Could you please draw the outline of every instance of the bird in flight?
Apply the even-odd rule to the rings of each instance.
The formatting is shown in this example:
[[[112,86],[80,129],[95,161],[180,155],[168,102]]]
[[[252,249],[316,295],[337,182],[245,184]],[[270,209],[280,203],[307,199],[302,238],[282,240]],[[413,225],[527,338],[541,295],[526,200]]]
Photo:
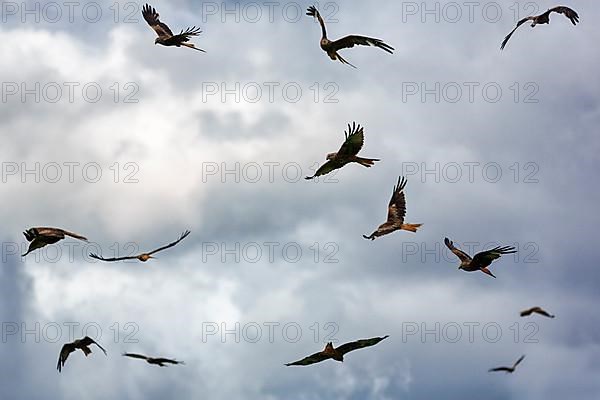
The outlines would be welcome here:
[[[405,195],[403,191],[406,185],[407,181],[404,177],[399,177],[397,185],[394,188],[392,196],[388,205],[388,212],[387,221],[381,225],[370,236],[362,235],[366,239],[375,240],[377,237],[391,233],[397,230],[404,230],[412,232],[416,232],[417,230],[423,224],[405,224],[404,219],[406,212],[406,206]]]
[[[488,370],[488,372],[494,372],[503,371],[507,373],[513,373],[518,365],[520,364],[525,357],[525,355],[522,355],[514,364],[512,367],[504,367],[506,366],[494,368]]]
[[[83,241],[89,240],[83,236],[58,228],[42,227],[35,227],[27,230],[23,233],[26,239],[30,244],[27,252],[21,255],[23,257],[35,250],[43,247],[49,244],[53,244],[65,238],[66,235]]]
[[[549,318],[555,318],[555,315],[552,315],[547,312],[540,307],[536,306],[529,309],[524,310],[520,312],[520,316],[523,317],[529,316],[533,313],[536,313],[545,316]]]
[[[550,14],[553,12],[564,14],[568,18],[569,18],[573,25],[576,25],[579,21],[579,17],[577,13],[572,9],[568,7],[564,6],[558,6],[548,10],[544,13],[536,16],[530,16],[522,19],[518,22],[516,26],[504,39],[501,45],[501,51],[505,47],[508,41],[516,30],[523,24],[531,20],[532,22],[531,26],[532,28],[539,24],[549,24],[550,20]]]
[[[155,31],[158,36],[155,40],[155,44],[160,44],[164,46],[174,46],[178,47],[183,46],[191,48],[200,51],[205,52],[205,50],[195,47],[195,45],[191,43],[187,43],[192,36],[198,36],[202,31],[198,28],[194,27],[183,30],[175,36],[167,25],[159,20],[159,15],[154,8],[147,4],[142,8],[142,15],[150,27]]]
[[[173,242],[147,253],[142,253],[138,255],[121,257],[105,258],[93,253],[90,253],[90,257],[103,261],[109,262],[125,260],[136,259],[142,262],[145,262],[154,257],[152,255],[163,250],[167,249],[176,245],[190,234],[190,230],[186,230],[180,237],[180,238]]]
[[[357,157],[357,155],[363,146],[364,142],[364,131],[362,127],[353,122],[352,126],[348,123],[348,132],[345,131],[345,141],[340,148],[337,153],[333,153],[327,154],[326,158],[328,161],[320,167],[312,177],[305,177],[305,179],[309,180],[322,175],[328,174],[334,170],[339,169],[351,162],[355,162],[368,168],[372,166],[377,161],[381,161],[378,159],[372,159]]]
[[[57,369],[60,373],[64,366],[67,359],[70,354],[78,349],[82,350],[86,357],[92,352],[89,346],[93,344],[97,345],[107,356],[107,353],[105,349],[92,339],[87,336],[82,339],[78,339],[70,343],[65,343],[61,349],[57,365]]]
[[[356,69],[356,67],[344,59],[338,52],[340,49],[351,48],[356,45],[373,46],[380,48],[388,53],[393,54],[394,48],[388,45],[379,39],[355,35],[350,35],[334,41],[329,40],[327,37],[326,29],[324,21],[316,7],[310,6],[307,10],[307,15],[318,19],[322,30],[322,37],[320,43],[321,48],[325,51],[332,60],[339,60],[342,64],[347,64]]]
[[[454,246],[452,241],[445,237],[444,241],[445,245],[460,259],[461,263],[458,268],[468,272],[480,271],[496,278],[487,267],[495,260],[501,257],[500,255],[516,253],[513,247],[509,246],[501,247],[496,247],[492,249],[478,253],[472,258],[467,254]]]
[[[285,364],[287,366],[304,366],[321,362],[328,359],[333,359],[340,362],[344,362],[344,355],[349,352],[359,349],[376,345],[381,341],[390,336],[386,335],[387,336],[359,340],[347,343],[335,348],[333,346],[332,342],[327,343],[324,350],[306,357],[298,361]]]
[[[172,359],[147,357],[148,356],[132,353],[123,353],[122,356],[123,356],[145,360],[147,363],[160,366],[161,367],[163,367],[167,366],[163,364],[175,364],[173,365],[182,364],[186,364],[182,361],[177,361]]]

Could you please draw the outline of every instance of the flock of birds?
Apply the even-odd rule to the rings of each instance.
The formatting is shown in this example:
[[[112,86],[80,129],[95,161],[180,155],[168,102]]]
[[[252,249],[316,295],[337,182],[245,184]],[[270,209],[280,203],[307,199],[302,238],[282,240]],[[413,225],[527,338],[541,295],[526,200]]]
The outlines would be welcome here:
[[[310,179],[327,174],[350,163],[357,163],[366,167],[372,167],[379,159],[357,157],[364,143],[364,129],[354,122],[345,133],[346,139],[337,153],[331,153],[326,156],[327,162],[318,169],[314,175],[305,179]],[[307,9],[307,15],[315,18],[319,21],[322,31],[320,46],[331,59],[356,68],[339,54],[340,50],[357,46],[374,46],[392,54],[394,49],[379,39],[356,35],[350,35],[334,41],[328,39],[324,21],[316,7],[312,6]],[[400,230],[416,232],[422,224],[405,223],[406,208],[405,189],[407,181],[402,175],[394,187],[388,207],[387,220],[370,235],[362,235],[366,239],[374,240],[378,237]],[[159,15],[154,8],[147,4],[142,8],[142,15],[145,20],[156,33],[155,44],[166,46],[186,47],[203,52],[205,51],[188,42],[191,37],[199,35],[202,31],[194,26],[175,35],[166,24],[160,21]],[[478,253],[472,257],[454,246],[451,240],[445,237],[445,244],[460,260],[459,269],[469,272],[479,271],[496,278],[488,268],[492,263],[503,255],[515,253],[515,248],[508,246],[498,247]],[[352,341],[335,348],[331,342],[327,343],[324,349],[297,361],[285,364],[287,366],[304,366],[330,359],[342,362],[347,352],[376,345],[389,336]],[[54,244],[68,236],[83,241],[87,241],[87,237],[61,229],[48,227],[35,227],[23,232],[30,245],[24,256],[47,245]],[[528,21],[532,21],[532,27],[541,24],[548,24],[551,12],[563,14],[575,25],[579,20],[578,14],[569,7],[557,6],[538,16],[530,16],[518,21],[517,26],[506,36],[501,45],[502,50],[519,26]],[[91,353],[90,346],[94,344],[107,354],[106,350],[91,338],[87,336],[62,346],[57,366],[58,372],[62,370],[69,355],[79,349],[87,356]],[[153,258],[153,254],[174,247],[191,233],[188,229],[175,241],[151,251],[131,256],[106,258],[92,253],[89,257],[106,262],[138,259],[141,263]],[[167,364],[185,364],[181,361],[165,358],[156,358],[134,353],[122,353],[123,356],[144,360],[150,364],[163,367]],[[539,307],[533,307],[519,313],[522,318],[536,313],[549,318],[555,317]],[[505,366],[490,369],[489,372],[500,371],[513,373],[526,356],[522,355],[510,368]]]

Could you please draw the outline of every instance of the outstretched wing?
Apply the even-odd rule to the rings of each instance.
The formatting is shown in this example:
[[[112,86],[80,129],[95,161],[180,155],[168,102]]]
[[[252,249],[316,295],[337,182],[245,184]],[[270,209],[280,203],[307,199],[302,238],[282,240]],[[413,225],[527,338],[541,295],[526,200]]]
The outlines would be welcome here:
[[[496,247],[490,250],[478,253],[473,257],[472,265],[480,268],[484,268],[488,266],[495,260],[501,257],[501,255],[508,254],[516,253],[515,248],[510,246],[506,246],[502,247]]]
[[[506,45],[508,41],[514,33],[521,25],[530,20],[532,20],[536,18],[534,16],[530,16],[525,18],[524,18],[519,21],[518,22],[516,26],[504,39],[501,45],[501,50],[503,50]]]
[[[176,364],[186,364],[182,361],[179,361],[171,359],[163,358],[157,358],[153,360],[159,363],[165,363],[178,365]]]
[[[459,249],[454,246],[452,241],[445,237],[444,241],[445,245],[463,262],[469,262],[472,260],[470,256],[466,253]]]
[[[390,336],[386,335],[387,336],[367,339],[358,340],[353,342],[346,343],[338,347],[339,348],[335,349],[343,354],[359,349],[376,345],[381,341]]]
[[[513,368],[514,369],[522,362],[525,357],[525,355],[523,355],[514,363]]]
[[[351,48],[357,45],[370,46],[374,46],[380,48],[388,53],[393,54],[394,48],[388,45],[379,39],[364,36],[354,35],[350,35],[332,42],[331,44],[332,48],[336,51],[346,48]]]
[[[191,36],[198,36],[202,31],[194,26],[190,28],[189,27],[184,31],[183,29],[179,34],[175,35],[169,39],[169,42],[171,42],[174,44],[181,44],[189,41]],[[205,50],[197,49],[203,51]]]
[[[133,353],[123,353],[122,356],[133,358],[141,359],[143,360],[147,360],[150,358],[144,355]]]
[[[345,133],[346,140],[342,145],[337,154],[338,157],[346,157],[353,156],[357,155],[363,146],[364,142],[364,131],[362,127],[353,122],[352,126],[348,123],[348,129]]]
[[[496,367],[498,368],[493,368],[488,370],[488,372],[494,372],[501,371],[508,372],[512,372],[512,369],[507,367]]]
[[[579,21],[579,17],[577,13],[577,12],[570,8],[565,6],[558,6],[553,8],[548,11],[549,13],[554,12],[560,13],[565,15],[571,21],[573,25],[576,25]]]
[[[388,211],[387,222],[392,223],[396,225],[401,225],[404,221],[405,216],[406,212],[406,204],[405,195],[403,190],[406,185],[407,181],[403,176],[398,177],[398,182],[394,188],[392,196],[388,205]]]
[[[122,260],[137,259],[137,256],[128,256],[120,257],[104,258],[94,253],[90,253],[89,255],[90,257],[101,261],[110,262],[118,261]]]
[[[105,349],[95,341],[91,338],[88,336],[87,336],[82,339],[81,338],[80,344],[83,346],[91,346],[89,345],[94,344],[97,346],[103,351],[106,356],[107,354],[107,353]]]
[[[147,4],[142,8],[142,13],[143,17],[151,28],[154,30],[159,37],[165,39],[169,38],[173,36],[172,32],[168,26],[159,20],[159,15],[154,8]]]
[[[287,366],[304,366],[313,364],[321,362],[330,358],[331,358],[331,355],[324,354],[323,352],[318,352],[304,358],[298,361],[297,361],[290,363],[284,364]]]
[[[305,177],[306,180],[310,180],[315,178],[316,177],[320,176],[325,175],[337,169],[341,168],[344,165],[336,160],[329,160],[318,169],[313,176],[309,176]]]
[[[536,307],[532,307],[534,308],[527,309],[520,312],[520,315],[521,317],[525,317],[530,315],[538,308]]]
[[[65,364],[66,361],[70,353],[71,353],[76,350],[75,349],[74,345],[72,343],[68,343],[63,345],[59,354],[59,357],[57,365],[57,369],[60,373]]]
[[[190,232],[191,231],[187,230],[180,236],[180,238],[175,241],[164,246],[147,253],[148,255],[152,255],[153,254],[161,251],[167,249],[176,245],[190,234]]]

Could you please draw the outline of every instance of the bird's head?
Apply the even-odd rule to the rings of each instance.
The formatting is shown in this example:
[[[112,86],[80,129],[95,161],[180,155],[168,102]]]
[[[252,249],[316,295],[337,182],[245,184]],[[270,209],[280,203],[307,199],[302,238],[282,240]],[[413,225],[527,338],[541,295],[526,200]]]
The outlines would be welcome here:
[[[139,260],[143,262],[146,262],[147,260],[155,258],[155,257],[152,256],[147,254],[143,254],[139,256]]]
[[[331,160],[335,158],[337,154],[338,153],[329,153],[328,155],[327,153],[326,160]]]
[[[156,38],[155,41],[155,45],[159,43],[160,42],[160,38]]]

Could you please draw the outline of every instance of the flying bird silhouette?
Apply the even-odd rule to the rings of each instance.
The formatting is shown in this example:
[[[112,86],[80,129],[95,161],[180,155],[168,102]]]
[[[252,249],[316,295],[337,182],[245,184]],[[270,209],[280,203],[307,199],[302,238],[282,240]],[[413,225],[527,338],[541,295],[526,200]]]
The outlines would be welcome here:
[[[328,359],[333,359],[340,362],[344,362],[344,355],[349,352],[359,349],[376,345],[381,341],[390,336],[386,335],[387,336],[359,340],[341,345],[340,347],[334,348],[332,342],[327,343],[324,350],[306,357],[298,361],[285,364],[287,366],[304,366],[321,362]]]
[[[397,230],[404,230],[412,232],[416,232],[417,230],[423,224],[405,224],[404,219],[406,212],[406,206],[405,195],[403,191],[406,185],[407,181],[404,177],[400,176],[397,184],[394,188],[392,196],[388,205],[388,212],[387,221],[381,225],[370,236],[362,235],[366,239],[376,240],[377,237],[391,233]]]
[[[43,247],[49,244],[53,244],[63,239],[68,236],[84,241],[88,241],[85,237],[59,228],[41,227],[35,227],[27,230],[23,233],[26,239],[30,244],[27,252],[21,255],[23,257],[35,250]]]
[[[458,268],[468,272],[481,271],[495,278],[496,278],[487,267],[495,260],[501,257],[500,255],[516,253],[513,247],[509,246],[501,247],[496,247],[492,249],[478,253],[472,258],[467,254],[454,246],[452,241],[445,237],[444,241],[445,245],[460,259],[461,263]]]
[[[329,40],[327,37],[326,29],[324,21],[316,7],[310,6],[307,10],[307,15],[318,19],[322,30],[322,37],[320,42],[320,46],[328,55],[333,60],[339,60],[342,64],[347,64],[356,69],[356,67],[344,59],[338,52],[340,49],[351,48],[356,45],[373,46],[380,48],[388,53],[393,54],[394,48],[388,45],[379,39],[369,37],[354,35],[350,35],[334,41]]]
[[[82,339],[78,339],[70,343],[64,344],[61,349],[57,365],[57,369],[60,373],[65,364],[66,361],[70,354],[78,349],[82,350],[86,357],[93,351],[88,347],[94,344],[97,346],[107,355],[107,353],[105,349],[92,339],[87,336]]]
[[[180,238],[173,242],[147,253],[142,253],[138,255],[130,256],[118,257],[108,258],[104,258],[94,253],[90,253],[90,257],[103,261],[110,262],[124,260],[136,259],[142,262],[145,262],[152,258],[156,258],[152,256],[152,255],[163,250],[167,249],[176,245],[190,234],[190,230],[186,230],[180,237]]]
[[[514,364],[512,367],[504,367],[506,366],[494,368],[488,370],[488,372],[494,372],[503,371],[507,373],[513,373],[518,365],[520,364],[525,357],[525,355],[522,355]]]
[[[529,316],[533,313],[536,313],[545,316],[549,318],[555,318],[555,315],[552,315],[547,312],[540,307],[536,306],[529,309],[524,310],[520,312],[520,316],[523,317]]]
[[[195,45],[191,43],[187,43],[192,36],[198,36],[202,31],[198,28],[194,27],[183,30],[175,36],[167,25],[159,20],[159,15],[154,8],[147,4],[142,8],[142,15],[150,27],[155,31],[158,36],[155,40],[155,44],[160,44],[164,46],[174,46],[178,47],[183,46],[191,48],[200,51],[205,52],[205,50],[195,47]]]
[[[364,142],[364,131],[362,127],[354,122],[351,127],[348,123],[348,131],[345,131],[345,141],[340,148],[337,153],[331,153],[327,154],[326,158],[328,161],[320,167],[312,177],[305,177],[305,179],[309,180],[322,175],[328,174],[334,170],[339,169],[351,162],[355,162],[368,168],[372,166],[377,161],[381,161],[378,159],[372,159],[357,157],[358,152],[362,149]]]
[[[164,358],[160,358],[146,357],[148,356],[132,353],[123,353],[122,355],[127,357],[140,359],[144,360],[148,363],[153,365],[157,365],[161,367],[165,367],[167,366],[163,364],[175,364],[173,365],[182,364],[186,364],[182,361],[179,361],[171,359]]]
[[[563,6],[558,6],[548,10],[542,14],[535,16],[531,16],[524,18],[519,21],[516,26],[504,39],[501,45],[501,50],[503,50],[506,45],[508,41],[514,33],[520,26],[526,22],[531,20],[532,22],[531,26],[532,28],[539,24],[549,24],[550,20],[550,14],[553,12],[564,14],[568,18],[569,18],[573,25],[576,25],[579,21],[579,17],[577,13],[569,7]]]

